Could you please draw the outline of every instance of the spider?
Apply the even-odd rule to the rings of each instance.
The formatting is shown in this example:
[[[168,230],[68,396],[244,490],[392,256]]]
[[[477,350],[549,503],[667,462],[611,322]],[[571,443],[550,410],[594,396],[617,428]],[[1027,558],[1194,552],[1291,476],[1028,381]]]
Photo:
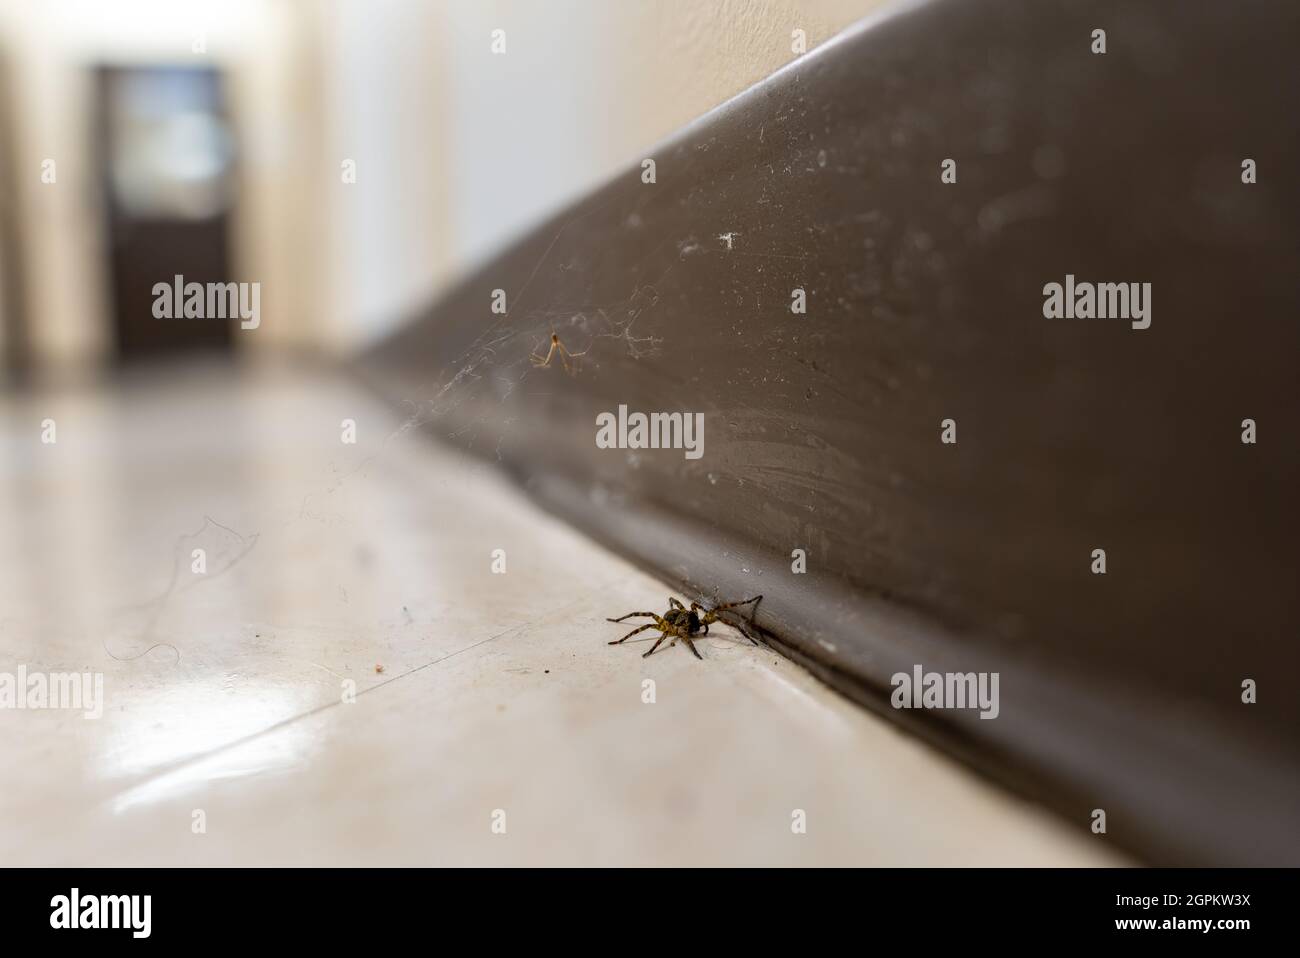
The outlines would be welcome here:
[[[535,350],[530,356],[533,366],[540,368],[545,368],[549,366],[554,355],[558,351],[564,369],[571,375],[576,375],[577,367],[576,361],[571,367],[569,360],[585,355],[587,350],[577,353],[572,353],[565,347],[556,333],[553,330],[550,339],[550,347],[545,357],[539,356]]]
[[[640,632],[654,628],[663,633],[654,644],[642,657],[649,657],[666,638],[672,637],[671,646],[680,638],[684,641],[696,658],[703,659],[691,640],[701,633],[707,636],[709,624],[720,620],[737,628],[755,645],[759,644],[757,638],[741,624],[720,619],[719,613],[741,606],[759,602],[762,598],[762,594],[750,599],[723,604],[711,609],[705,609],[697,602],[693,601],[688,609],[675,597],[669,596],[670,609],[662,616],[648,612],[632,612],[618,618],[608,618],[612,622],[621,622],[630,617],[649,617],[655,621],[639,627],[620,639],[607,643],[612,645],[621,643]]]

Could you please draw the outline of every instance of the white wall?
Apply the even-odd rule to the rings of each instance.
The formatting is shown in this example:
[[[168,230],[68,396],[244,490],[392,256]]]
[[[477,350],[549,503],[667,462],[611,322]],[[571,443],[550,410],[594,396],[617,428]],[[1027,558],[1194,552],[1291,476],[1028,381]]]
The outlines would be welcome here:
[[[441,117],[446,95],[445,51],[439,5],[405,0],[342,1],[329,3],[322,16],[324,54],[320,65],[329,174],[321,200],[329,211],[328,294],[331,342],[342,349],[372,340],[428,302],[445,279],[453,234],[448,228],[448,178],[443,155],[450,132]],[[343,184],[341,165],[346,159],[355,162],[356,183]]]
[[[332,0],[326,71],[329,80],[331,144],[339,156],[360,156],[358,189],[342,193],[333,208],[336,303],[345,311],[335,322],[348,346],[374,339],[419,309],[457,273],[486,258],[565,203],[603,182],[657,141],[794,59],[792,30],[803,29],[810,49],[876,6],[881,0],[451,0],[434,4],[391,0]],[[492,52],[493,30],[505,30],[506,53]]]
[[[456,182],[451,220],[458,263],[474,262],[571,199],[601,183],[662,138],[793,60],[791,32],[803,28],[811,48],[876,6],[881,0],[638,0],[550,0],[544,3],[455,0],[445,5],[450,108],[449,168]],[[506,30],[507,54],[494,56],[488,43],[492,29]]]

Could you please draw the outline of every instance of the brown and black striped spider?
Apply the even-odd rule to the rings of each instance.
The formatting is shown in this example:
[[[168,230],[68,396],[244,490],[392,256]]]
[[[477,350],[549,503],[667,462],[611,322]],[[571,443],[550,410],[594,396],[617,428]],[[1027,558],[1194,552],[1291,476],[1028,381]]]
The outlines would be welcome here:
[[[675,597],[669,596],[670,609],[662,616],[648,612],[632,612],[618,618],[608,618],[612,622],[621,622],[630,617],[648,617],[655,621],[639,627],[620,639],[609,642],[610,645],[619,644],[645,630],[654,628],[662,633],[654,644],[642,657],[649,657],[665,639],[671,637],[670,647],[680,638],[684,641],[696,658],[702,658],[691,639],[701,634],[707,635],[709,625],[714,622],[721,621],[738,629],[755,645],[759,644],[758,639],[740,623],[721,619],[719,613],[741,606],[759,602],[762,594],[750,599],[719,605],[712,609],[705,609],[698,603],[693,601],[688,609]]]

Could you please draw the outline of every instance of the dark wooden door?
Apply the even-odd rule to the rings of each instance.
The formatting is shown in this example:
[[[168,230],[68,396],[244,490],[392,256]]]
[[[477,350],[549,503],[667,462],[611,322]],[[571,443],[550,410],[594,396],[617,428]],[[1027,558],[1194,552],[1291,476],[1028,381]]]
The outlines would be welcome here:
[[[98,71],[98,119],[106,213],[108,264],[112,313],[118,357],[125,361],[183,351],[228,350],[234,318],[184,318],[178,303],[172,303],[172,316],[155,316],[155,284],[174,284],[178,274],[187,283],[230,282],[229,227],[233,190],[233,143],[224,109],[221,74],[210,68],[106,67]]]

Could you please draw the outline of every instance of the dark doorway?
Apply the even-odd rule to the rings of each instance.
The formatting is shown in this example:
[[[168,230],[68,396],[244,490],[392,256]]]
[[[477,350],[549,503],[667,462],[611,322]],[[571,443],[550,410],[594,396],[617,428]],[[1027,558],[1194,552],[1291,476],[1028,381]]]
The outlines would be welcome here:
[[[176,276],[202,284],[229,281],[229,219],[234,193],[233,165],[234,145],[225,113],[221,74],[214,69],[177,67],[102,67],[98,72],[98,122],[107,230],[112,315],[119,358],[124,361],[184,351],[230,349],[233,318],[184,318],[177,303],[170,316],[155,316],[155,284],[174,285]]]

